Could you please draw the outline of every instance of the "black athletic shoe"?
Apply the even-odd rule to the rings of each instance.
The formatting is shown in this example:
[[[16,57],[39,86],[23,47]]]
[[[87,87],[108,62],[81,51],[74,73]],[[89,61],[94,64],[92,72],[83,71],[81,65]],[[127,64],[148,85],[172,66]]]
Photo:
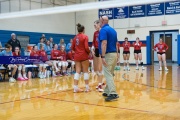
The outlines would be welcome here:
[[[107,93],[103,93],[102,96],[107,97],[108,97],[108,94]]]
[[[105,101],[109,102],[110,101],[114,101],[118,99],[120,97],[116,94],[110,94],[106,99],[105,97]]]

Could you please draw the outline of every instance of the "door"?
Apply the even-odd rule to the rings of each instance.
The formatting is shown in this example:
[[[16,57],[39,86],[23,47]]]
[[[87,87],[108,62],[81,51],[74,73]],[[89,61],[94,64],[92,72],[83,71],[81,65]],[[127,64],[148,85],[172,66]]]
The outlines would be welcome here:
[[[163,40],[168,46],[169,47],[167,51],[166,52],[166,60],[168,61],[172,61],[172,34],[160,34],[160,38],[164,39]]]
[[[153,65],[154,63],[154,50],[153,52],[154,46],[154,33],[152,33],[151,36],[151,51],[152,49],[151,54],[151,59]]]

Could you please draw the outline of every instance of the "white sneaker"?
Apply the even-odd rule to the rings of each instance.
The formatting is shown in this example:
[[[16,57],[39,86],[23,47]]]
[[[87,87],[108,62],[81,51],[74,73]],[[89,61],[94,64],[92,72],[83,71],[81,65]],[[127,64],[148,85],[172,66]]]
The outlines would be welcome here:
[[[162,67],[161,68],[160,66],[159,71],[162,71]]]
[[[9,82],[16,82],[16,81],[12,76],[9,80]]]
[[[123,70],[126,71],[127,67],[126,69],[125,65]]]
[[[43,75],[41,74],[39,74],[39,78],[42,79],[43,79]]]
[[[165,71],[168,71],[167,67],[165,67]]]
[[[144,66],[142,66],[142,70],[145,70]]]
[[[139,67],[137,65],[136,70],[139,70]]]
[[[99,92],[103,92],[105,90],[102,89],[102,85],[98,85],[98,90]]]

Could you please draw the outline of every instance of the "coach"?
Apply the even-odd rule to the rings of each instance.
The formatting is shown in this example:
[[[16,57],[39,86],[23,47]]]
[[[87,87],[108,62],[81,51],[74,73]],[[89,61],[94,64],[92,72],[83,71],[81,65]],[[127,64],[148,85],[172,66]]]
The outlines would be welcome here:
[[[15,50],[15,47],[19,47],[20,50],[21,48],[21,46],[19,40],[16,39],[16,36],[13,32],[11,35],[11,38],[7,43],[11,45],[12,47],[12,52],[16,51]]]
[[[117,59],[119,56],[117,48],[117,34],[115,30],[111,27],[109,26],[108,21],[109,21],[107,16],[102,16],[100,19],[101,29],[99,35],[99,51],[101,55],[103,66],[104,75],[106,79],[106,84],[107,84],[105,88],[104,93],[102,95],[107,98],[105,98],[105,101],[111,101],[115,100],[119,97],[116,91],[116,89],[113,78],[114,72],[114,67],[116,66],[117,60]]]

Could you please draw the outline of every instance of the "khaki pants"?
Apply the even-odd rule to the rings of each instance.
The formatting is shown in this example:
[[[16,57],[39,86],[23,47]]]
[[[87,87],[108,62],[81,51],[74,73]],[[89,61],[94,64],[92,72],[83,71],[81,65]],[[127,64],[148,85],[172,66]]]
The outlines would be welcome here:
[[[113,78],[114,70],[115,67],[117,62],[117,53],[107,53],[105,56],[105,61],[106,59],[107,66],[103,66],[104,75],[106,80],[106,84],[107,84],[105,89],[104,92],[105,93],[109,94],[107,95],[112,94],[117,94],[116,91],[116,90]]]

